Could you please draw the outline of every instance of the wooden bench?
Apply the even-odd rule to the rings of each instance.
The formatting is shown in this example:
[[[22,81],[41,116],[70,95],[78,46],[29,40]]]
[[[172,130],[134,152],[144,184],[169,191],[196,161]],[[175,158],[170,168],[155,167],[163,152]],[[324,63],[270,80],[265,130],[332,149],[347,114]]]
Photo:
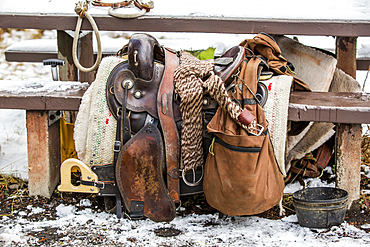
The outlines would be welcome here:
[[[8,92],[0,91],[0,109],[21,109],[26,110],[26,119],[28,152],[29,182],[29,191],[31,195],[41,195],[46,197],[50,197],[60,178],[60,126],[58,121],[50,125],[49,111],[60,110],[77,111],[81,102],[82,97],[86,89],[74,90],[76,89],[63,92],[39,93],[24,93],[15,95]],[[325,93],[291,92],[288,119],[294,121],[307,121],[330,122],[340,124],[353,124],[370,123],[370,94],[362,93]],[[346,141],[344,147],[348,154],[355,154],[360,147],[352,144],[356,142]],[[353,140],[355,138],[361,138],[357,132],[353,130],[352,134],[357,136],[342,136],[343,132],[337,132],[337,138]]]
[[[54,124],[50,125],[49,112],[54,110],[77,111],[83,94],[85,90],[47,93],[37,93],[33,94],[27,93],[15,96],[5,92],[0,92],[0,108],[9,109],[26,109],[26,117],[29,165],[29,190],[31,195],[41,195],[50,197],[60,178],[59,170],[60,164],[60,133],[59,120]],[[336,156],[337,162],[346,163],[359,155],[361,135],[361,123],[370,123],[370,104],[368,94],[354,93],[313,93],[291,92],[288,119],[294,121],[312,121],[337,123],[336,133],[337,143],[341,143]],[[60,52],[55,44],[57,40],[32,40],[20,42],[7,48],[5,52],[7,61],[18,62],[41,62],[45,59],[52,58],[60,58]],[[350,187],[348,180],[360,180],[359,176],[360,172],[355,169],[348,169],[348,166],[342,166],[338,171],[344,173],[339,175],[342,179],[337,180],[353,195],[359,194],[359,186]],[[75,79],[77,71],[73,65],[67,63],[67,68],[60,67],[61,71],[61,79]],[[103,46],[103,55],[114,55],[122,44],[109,44],[109,46]],[[90,41],[92,38],[91,33],[85,33],[81,39],[81,43],[85,42],[91,46],[89,52],[95,55],[89,59],[91,64],[96,53],[92,48]],[[370,59],[364,58],[357,58],[356,69],[364,69],[370,65]],[[72,37],[70,33],[58,31],[58,39],[71,41]],[[87,77],[80,73],[81,80],[88,78],[92,82],[93,76]],[[64,46],[59,46],[59,50],[70,49]],[[41,41],[43,45],[42,51],[38,49]],[[66,61],[69,58],[67,54]]]
[[[336,66],[355,78],[357,68],[361,62],[356,63],[356,42],[358,36],[370,36],[370,19],[351,2],[337,3],[335,11],[325,11],[325,16],[312,15],[306,8],[299,8],[300,4],[289,5],[281,9],[281,2],[271,1],[263,2],[272,9],[280,9],[273,12],[273,18],[261,12],[261,5],[239,0],[231,5],[213,5],[200,1],[183,1],[174,5],[164,1],[155,2],[155,9],[138,18],[132,19],[125,19],[115,18],[107,14],[107,9],[90,7],[89,12],[94,18],[96,23],[100,30],[111,31],[160,32],[197,32],[247,34],[256,34],[262,32],[279,35],[313,35],[332,36],[336,37],[336,51],[338,62]],[[74,11],[75,1],[69,0],[63,2],[55,1],[39,4],[37,9],[21,8],[6,0],[2,6],[0,13],[0,28],[28,28],[48,30],[75,30],[77,17]],[[337,183],[337,187],[349,190],[350,200],[358,199],[360,195],[360,166],[361,122],[366,124],[367,120],[353,120],[352,115],[348,115],[337,127],[337,165],[343,169],[338,175],[345,183]],[[62,31],[58,31],[58,58],[66,60],[66,65],[61,68],[61,80],[70,81],[86,81],[91,82],[94,77],[94,73],[80,73],[73,65],[72,59],[68,57],[71,52],[71,39]],[[311,108],[303,104],[292,104],[289,110],[289,118],[300,119],[304,117],[311,120],[322,119],[323,113],[330,113],[330,121],[341,121],[342,115],[337,115],[325,108],[319,106],[324,102],[316,102]],[[92,65],[93,61],[92,43],[90,38],[86,38],[82,43],[88,44],[81,46],[81,54],[85,54],[80,62],[86,67]],[[359,14],[355,17],[342,15],[349,9]],[[92,30],[91,25],[85,20],[82,25],[82,30]],[[344,107],[349,108],[345,112],[359,112],[355,105]],[[338,112],[343,112],[341,105],[336,105]],[[330,99],[330,95],[322,94],[323,98]],[[10,100],[2,96],[1,101]],[[292,13],[300,19],[292,18]],[[367,115],[367,107],[362,115]],[[21,0],[22,4],[27,4],[25,0]],[[359,123],[347,123],[351,121],[356,121]],[[294,99],[294,92],[290,100]],[[32,115],[32,110],[27,111]],[[367,63],[365,69],[369,68]],[[343,101],[347,101],[344,96]],[[50,102],[58,98],[53,98]],[[295,114],[290,113],[294,110]]]

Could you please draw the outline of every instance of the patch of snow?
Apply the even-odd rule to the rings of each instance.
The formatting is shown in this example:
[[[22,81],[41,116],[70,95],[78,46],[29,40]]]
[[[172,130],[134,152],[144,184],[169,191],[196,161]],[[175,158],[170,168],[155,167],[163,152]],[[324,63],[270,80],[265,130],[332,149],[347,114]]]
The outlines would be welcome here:
[[[18,243],[18,246],[25,246],[35,240],[26,233],[40,231],[47,228],[57,228],[59,233],[67,235],[58,240],[59,244],[92,246],[96,245],[103,246],[93,242],[82,242],[77,236],[84,236],[84,239],[103,239],[106,246],[122,245],[127,246],[246,246],[313,246],[317,247],[326,246],[367,246],[370,242],[370,235],[365,232],[350,225],[345,222],[339,226],[328,229],[311,229],[299,226],[295,215],[286,217],[281,220],[271,220],[255,217],[229,217],[225,219],[220,219],[215,215],[198,215],[178,216],[170,223],[156,223],[149,220],[132,221],[125,219],[118,220],[114,215],[103,213],[96,213],[88,209],[78,211],[75,207],[62,205],[57,208],[59,219],[39,222],[35,222],[22,219],[12,222],[6,217],[0,218],[0,236],[7,246],[11,246],[12,241]],[[153,230],[164,227],[173,228],[182,231],[178,236],[170,237],[158,237]]]
[[[369,178],[370,178],[370,167],[366,165],[361,165],[361,166],[363,169],[363,171],[361,171],[361,175],[365,176]]]
[[[39,214],[45,211],[43,208],[35,207],[37,208],[31,207],[31,211],[29,215],[35,214]],[[27,208],[29,209],[28,206]]]
[[[331,183],[328,184],[326,181],[323,181],[319,178],[307,178],[305,179],[304,179],[306,186],[306,188],[323,187],[331,187],[335,188],[335,182]],[[303,186],[298,182],[300,181],[293,181],[295,182],[286,185],[284,191],[285,194],[291,194],[299,190],[303,189]]]
[[[74,215],[76,211],[76,208],[75,207],[71,205],[67,205],[67,206],[62,204],[60,205],[58,205],[56,209],[57,211],[57,215],[60,217],[64,217],[72,215]]]
[[[240,18],[261,19],[301,19],[324,20],[368,20],[370,12],[369,4],[369,0],[354,0],[350,1],[342,0],[330,0],[322,1],[318,0],[304,1],[303,0],[295,1],[294,4],[283,4],[277,1],[255,1],[252,5],[249,1],[235,0],[230,4],[223,1],[202,0],[204,1],[192,0],[182,1],[154,0],[155,7],[151,11],[145,14],[147,16],[154,16],[171,17],[175,16],[196,17],[202,17],[206,16],[217,17]],[[38,6],[36,10],[28,7],[27,0],[18,0],[16,5],[11,1],[3,1],[2,6],[2,12],[17,13],[31,13],[43,15],[60,13],[70,15],[76,15],[74,11],[76,0],[64,0],[63,2],[55,0],[35,0],[34,4]],[[93,15],[107,15],[109,7],[98,7],[90,6],[88,12]],[[121,8],[115,11],[123,13],[129,13],[138,12],[138,8]]]
[[[91,207],[92,204],[91,203],[89,199],[82,199],[78,205],[78,206],[87,207]]]
[[[297,223],[298,223],[298,220],[297,215],[292,215],[282,218],[283,223],[284,222]]]
[[[49,92],[62,92],[68,90],[72,90],[87,89],[89,85],[87,82],[82,83],[78,82],[70,81],[56,81],[36,79],[30,79],[26,80],[0,80],[0,86],[1,90],[14,94],[28,93]]]

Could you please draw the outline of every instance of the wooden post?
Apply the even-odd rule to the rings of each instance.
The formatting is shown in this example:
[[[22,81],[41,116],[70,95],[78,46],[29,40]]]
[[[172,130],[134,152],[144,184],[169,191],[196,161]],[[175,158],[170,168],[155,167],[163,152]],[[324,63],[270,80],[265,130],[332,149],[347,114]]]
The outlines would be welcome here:
[[[360,193],[360,185],[361,177],[360,173],[361,161],[361,149],[362,129],[361,124],[338,124],[336,130],[336,150],[335,150],[337,169],[337,174],[336,183],[338,188],[345,189],[349,194],[349,208],[351,205],[353,200],[359,199]],[[337,37],[336,41],[337,67],[345,72],[354,78],[356,78],[356,45],[357,37]]]
[[[57,30],[58,52],[58,58],[65,60],[66,64],[60,68],[60,81],[75,81],[88,82],[91,84],[95,77],[95,73],[94,71],[86,73],[84,72],[78,71],[77,67],[74,64],[72,56],[72,47],[74,35],[74,32],[69,32]],[[94,59],[92,37],[92,32],[82,32],[79,36],[77,51],[78,51],[77,57],[78,57],[81,65],[85,67],[91,67],[94,63]]]
[[[59,30],[57,32],[58,54],[58,59],[61,59],[65,61],[65,65],[64,66],[60,66],[59,71],[59,77],[61,81],[78,81],[78,74],[77,72],[78,70],[74,64],[72,56],[72,55],[73,33]]]
[[[94,71],[86,73],[79,71],[74,64],[72,56],[72,49],[74,34],[74,32],[61,31],[59,30],[57,31],[58,53],[58,58],[62,59],[66,62],[64,66],[60,66],[60,81],[76,81],[87,82],[91,83],[95,78],[95,73]],[[83,56],[78,56],[80,60],[81,65],[87,67],[91,67],[94,62],[93,48],[92,41],[92,32],[84,32],[79,35],[79,40],[77,50]],[[66,123],[74,123],[76,118],[77,112],[65,112]]]
[[[48,111],[28,111],[26,113],[26,121],[27,135],[28,155],[29,181],[28,187],[30,196],[39,195],[50,198],[60,178],[60,129],[59,120],[55,123],[49,126]]]
[[[92,32],[84,32],[80,34],[79,41],[79,48],[81,49],[77,49],[80,51],[79,58],[79,60],[81,65],[87,68],[92,67],[94,63],[93,44],[92,40],[93,34]],[[82,82],[87,82],[90,84],[94,81],[95,77],[95,72],[97,71],[85,72],[79,71],[79,81]]]

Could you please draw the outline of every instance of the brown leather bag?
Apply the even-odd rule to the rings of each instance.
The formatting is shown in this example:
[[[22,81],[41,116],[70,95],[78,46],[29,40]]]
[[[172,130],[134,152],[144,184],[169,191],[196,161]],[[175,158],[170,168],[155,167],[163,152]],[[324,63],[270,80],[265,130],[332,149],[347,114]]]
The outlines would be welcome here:
[[[207,127],[208,132],[214,135],[213,142],[206,160],[203,186],[205,195],[208,203],[214,208],[227,215],[251,215],[261,213],[278,204],[283,195],[284,183],[283,177],[277,165],[272,146],[267,131],[268,124],[265,117],[264,111],[253,95],[257,93],[257,71],[262,60],[254,56],[247,63],[243,63],[240,74],[240,79],[237,80],[238,86],[235,87],[236,91],[235,96],[238,101],[244,103],[244,109],[248,109],[256,118],[259,125],[260,135],[256,136],[249,133],[231,118],[229,113],[223,108],[219,107],[215,115]]]

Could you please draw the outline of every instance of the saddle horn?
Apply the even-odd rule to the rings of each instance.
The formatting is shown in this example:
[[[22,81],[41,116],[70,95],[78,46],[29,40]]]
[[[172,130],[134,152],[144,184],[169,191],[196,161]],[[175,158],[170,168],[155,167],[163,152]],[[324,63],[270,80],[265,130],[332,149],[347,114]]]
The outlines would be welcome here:
[[[154,59],[160,57],[162,50],[160,45],[157,40],[153,37],[149,35],[145,34],[135,34],[131,36],[130,41],[128,45],[128,52],[129,68],[135,75],[137,77],[148,81],[152,79],[154,67]]]

